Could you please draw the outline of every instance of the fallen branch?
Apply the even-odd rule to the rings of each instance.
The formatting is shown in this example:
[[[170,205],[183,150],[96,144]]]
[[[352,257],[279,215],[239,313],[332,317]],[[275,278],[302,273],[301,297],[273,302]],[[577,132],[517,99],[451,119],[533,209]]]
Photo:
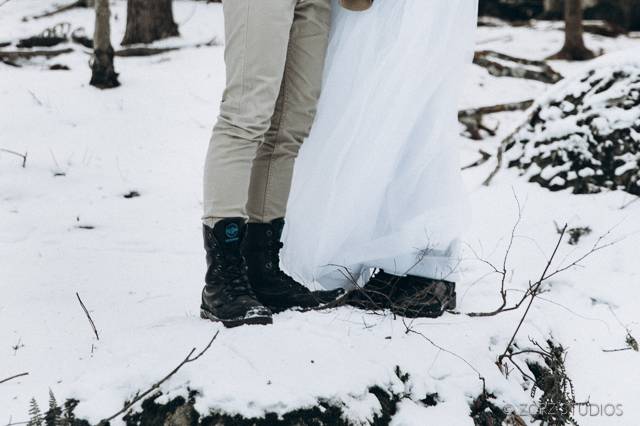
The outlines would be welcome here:
[[[137,392],[132,401],[125,404],[124,408],[108,418],[102,420],[97,424],[100,426],[106,426],[112,420],[129,410],[134,405],[158,388],[180,370],[185,365],[199,359],[211,346],[219,334],[218,330],[203,350],[194,357],[191,357],[196,350],[196,348],[192,348],[191,350],[183,361],[162,379],[155,383],[148,389],[142,393]]]
[[[0,380],[0,384],[4,383],[16,378],[24,376],[29,375],[29,372],[25,372],[23,373],[17,374],[7,378]]]
[[[416,334],[420,336],[433,346],[439,350],[443,352],[447,353],[457,358],[463,362],[477,374],[479,379],[483,385],[483,395],[486,395],[486,381],[484,377],[477,368],[472,365],[471,363],[461,356],[437,344],[423,333],[415,330],[410,326],[412,325],[408,325],[403,317],[402,321],[405,328],[405,334],[411,333]]]
[[[534,301],[539,292],[542,285],[546,280],[557,273],[557,271],[549,275],[547,273],[552,263],[556,256],[568,226],[566,223],[562,230],[552,253],[548,260],[546,265],[541,275],[541,276],[535,284],[529,286],[529,291],[525,293],[522,300],[518,305],[524,301],[529,296],[529,302],[512,336],[507,344],[504,353],[498,357],[496,364],[501,368],[503,359],[508,356],[508,353],[522,325],[523,324]]]
[[[462,170],[465,170],[480,166],[481,165],[487,162],[492,156],[491,154],[486,152],[487,151],[479,150],[478,152],[481,156],[481,158],[474,162],[466,166],[462,167],[461,171]]]
[[[64,54],[73,52],[73,48],[63,48],[65,49],[45,50],[19,51],[0,51],[0,59],[12,60],[19,59],[30,59],[34,57],[38,57],[43,56],[48,58]]]
[[[504,139],[501,142],[496,155],[496,165],[494,169],[481,185],[485,186],[489,186],[494,178],[502,167],[503,163],[503,159],[505,148],[515,135],[521,130],[524,125],[529,122],[534,115],[537,108],[532,108],[526,118],[523,122],[524,124],[518,126]]]
[[[150,47],[135,47],[122,49],[115,52],[115,56],[124,57],[132,57],[151,56],[161,54],[186,48],[195,48],[215,46],[221,45],[218,39],[214,37],[213,39],[207,42],[190,45],[171,47],[160,48]]]
[[[0,148],[0,151],[8,153],[19,157],[22,158],[22,168],[26,168],[26,164],[27,158],[28,153],[23,154],[10,150],[2,148]]]
[[[503,259],[501,268],[499,269],[490,262],[482,259],[476,255],[477,258],[492,268],[494,272],[501,276],[501,282],[500,293],[502,301],[500,306],[492,312],[486,313],[473,313],[467,314],[472,317],[477,316],[492,316],[504,310],[507,304],[507,293],[505,288],[507,277],[507,266],[516,235],[517,230],[522,220],[522,205],[514,190],[513,195],[515,199],[518,211],[517,219],[511,230],[510,237]],[[526,297],[526,292],[523,298],[524,300]]]
[[[76,295],[79,302],[85,314],[86,315],[95,335],[97,340],[99,340],[99,337],[97,329],[94,322],[91,317],[86,307],[80,297],[78,293],[76,291]]]
[[[521,111],[525,110],[531,106],[535,102],[530,99],[524,101],[501,104],[495,105],[476,108],[472,108],[459,111],[458,115],[459,119],[470,117],[475,117],[479,115],[483,115],[501,112]]]
[[[624,210],[625,209],[639,200],[640,200],[640,197],[637,197],[626,203],[622,206],[621,205],[620,210]]]
[[[515,57],[490,50],[485,50],[481,51],[477,51],[474,56],[474,63],[488,70],[491,75],[499,77],[510,77],[534,80],[549,84],[553,84],[563,79],[563,76],[557,72],[544,61],[538,61]]]
[[[501,292],[502,302],[499,308],[489,312],[472,312],[466,314],[472,317],[481,317],[494,316],[498,314],[519,309],[529,298],[533,299],[541,293],[541,288],[544,283],[555,276],[577,266],[584,260],[599,251],[612,246],[618,242],[616,240],[602,245],[603,240],[611,233],[611,230],[599,237],[590,250],[567,265],[558,268],[552,272],[548,272],[550,267],[557,254],[560,244],[566,234],[569,226],[566,223],[563,228],[559,230],[559,237],[553,252],[547,263],[543,273],[534,284],[530,282],[528,288],[514,305],[506,307],[506,292],[504,286],[506,270],[504,266],[501,270],[497,268],[491,263],[476,256],[479,260],[488,265],[492,268],[494,272],[502,276]],[[510,245],[505,256],[505,263],[510,251]],[[533,300],[530,300],[527,307],[527,311],[531,304]],[[514,234],[512,232],[512,239]]]
[[[22,20],[25,21],[32,19],[39,19],[52,16],[72,9],[81,7],[84,8],[89,7],[87,0],[78,0],[70,4],[61,6],[53,10],[36,15],[28,16],[23,17]]]
[[[508,103],[482,107],[478,108],[473,108],[462,110],[458,112],[458,119],[466,128],[470,138],[474,140],[482,140],[483,138],[480,131],[483,130],[490,134],[491,136],[495,136],[495,132],[496,130],[488,128],[483,122],[484,116],[490,114],[504,112],[523,111],[529,108],[534,102],[533,100],[524,100],[526,101]]]
[[[132,48],[128,48],[119,50],[115,52],[115,56],[124,57],[132,57],[151,56],[173,51],[181,49],[181,47],[168,47],[164,48],[142,47],[136,47]]]

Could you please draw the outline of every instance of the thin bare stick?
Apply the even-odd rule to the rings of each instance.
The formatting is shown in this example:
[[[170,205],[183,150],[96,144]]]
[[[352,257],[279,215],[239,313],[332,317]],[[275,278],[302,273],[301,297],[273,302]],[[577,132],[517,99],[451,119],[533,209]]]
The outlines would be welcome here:
[[[86,315],[91,326],[93,330],[97,340],[99,340],[99,337],[97,329],[94,322],[82,300],[79,295],[76,291],[76,295],[79,302]]]
[[[0,148],[0,151],[8,153],[19,157],[22,158],[22,168],[25,168],[26,166],[27,157],[27,153],[23,154],[8,149]]]
[[[78,7],[87,7],[88,4],[86,0],[78,0],[73,3],[61,6],[51,11],[44,12],[38,15],[26,16],[22,19],[25,21],[31,19],[39,19],[52,16]]]
[[[633,350],[633,348],[629,347],[624,347],[626,348],[612,349],[602,349],[602,352],[618,352],[622,351]]]
[[[16,378],[24,376],[29,375],[29,372],[25,372],[23,373],[17,374],[7,378],[0,380],[0,384],[4,383]]]
[[[507,304],[507,293],[505,286],[508,273],[507,268],[509,257],[511,253],[516,235],[517,230],[522,220],[522,206],[518,197],[514,189],[512,188],[513,195],[517,206],[518,217],[515,223],[511,230],[510,238],[503,258],[502,266],[500,270],[490,262],[480,259],[476,253],[476,257],[491,267],[497,273],[501,276],[501,284],[500,293],[502,301],[500,306],[492,312],[486,313],[470,313],[469,316],[492,316],[504,310]]]
[[[478,152],[481,156],[479,159],[472,163],[462,167],[461,170],[466,170],[483,165],[484,164],[492,157],[492,155],[483,150],[479,150]]]
[[[529,301],[525,310],[512,336],[507,344],[504,353],[498,357],[497,363],[498,367],[502,364],[502,360],[508,355],[508,352],[528,314],[529,311],[539,292],[540,287],[547,278],[548,271],[552,263],[555,258],[568,227],[566,223],[562,230],[552,253],[538,281],[534,284],[530,285],[530,289],[528,292]],[[526,298],[527,293],[525,293]]]
[[[441,346],[436,343],[431,339],[421,332],[417,331],[411,327],[411,324],[407,324],[403,317],[402,321],[405,328],[405,334],[413,333],[419,335],[433,346],[440,350],[453,356],[457,358],[463,362],[473,370],[477,374],[479,379],[483,384],[483,393],[487,392],[486,391],[486,382],[484,377],[476,367],[475,367],[468,361],[461,356]]]
[[[560,235],[554,250],[547,263],[543,274],[536,282],[530,283],[528,288],[523,294],[519,301],[510,307],[503,306],[493,311],[487,312],[472,312],[466,314],[472,317],[481,317],[494,316],[501,313],[519,309],[527,300],[531,296],[537,297],[542,293],[541,288],[544,283],[555,276],[570,269],[580,266],[580,263],[595,253],[599,251],[612,246],[619,242],[620,240],[613,241],[605,244],[601,244],[611,233],[611,229],[598,238],[590,250],[570,263],[557,269],[552,272],[548,272],[550,267],[557,255],[559,246],[568,228],[566,223],[563,228],[559,230]],[[502,271],[500,271],[488,261],[482,261],[494,268],[494,272],[501,274]],[[500,294],[506,294],[506,289],[505,292]]]
[[[640,197],[635,197],[635,198],[621,206],[620,209],[620,210],[624,210],[625,209],[636,202],[640,200]]]
[[[97,425],[106,425],[112,420],[128,411],[131,407],[158,388],[180,370],[185,365],[199,359],[212,345],[219,333],[218,330],[203,350],[193,357],[192,356],[197,349],[193,347],[184,360],[169,373],[142,393],[138,392],[132,400],[132,401],[125,404],[125,407],[113,415],[100,421]]]

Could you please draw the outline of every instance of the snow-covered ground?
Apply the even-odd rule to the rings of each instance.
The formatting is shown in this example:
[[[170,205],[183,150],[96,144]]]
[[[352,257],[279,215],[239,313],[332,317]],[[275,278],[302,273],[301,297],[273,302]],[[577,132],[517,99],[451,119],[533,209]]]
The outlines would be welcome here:
[[[546,291],[534,304],[516,340],[522,348],[549,338],[567,347],[566,365],[579,401],[622,406],[622,415],[575,415],[582,425],[636,425],[640,420],[640,354],[634,351],[602,352],[624,347],[627,331],[640,338],[640,267],[637,259],[640,246],[640,202],[622,191],[576,197],[567,191],[552,193],[520,178],[512,169],[500,172],[488,188],[480,184],[495,166],[493,162],[464,172],[473,205],[474,220],[465,239],[468,245],[458,288],[460,314],[411,323],[440,348],[415,333],[407,334],[402,320],[346,308],[310,313],[287,312],[277,315],[271,327],[250,326],[229,330],[200,319],[197,312],[204,268],[200,221],[202,163],[224,82],[223,47],[188,48],[147,58],[116,58],[122,87],[104,92],[89,86],[89,54],[77,45],[73,53],[18,68],[0,64],[0,148],[29,153],[25,169],[18,157],[0,151],[0,380],[25,371],[30,374],[0,384],[0,424],[25,421],[31,397],[46,408],[49,388],[60,401],[72,397],[80,399],[76,414],[95,422],[118,411],[126,399],[163,377],[194,347],[203,348],[217,330],[220,335],[206,355],[182,369],[162,386],[169,396],[187,393],[187,387],[201,391],[196,407],[202,414],[212,409],[253,417],[313,406],[321,399],[343,405],[352,422],[369,420],[380,405],[366,390],[374,385],[408,394],[393,422],[398,425],[470,425],[469,404],[482,391],[481,374],[500,405],[533,403],[517,371],[505,377],[494,364],[515,330],[524,308],[484,319],[467,316],[467,312],[492,310],[500,305],[500,278],[474,254],[500,265],[518,212],[514,193],[522,205],[522,218],[507,267],[509,296],[514,302],[541,273],[558,237],[554,222],[593,229],[574,246],[563,241],[551,270],[565,266],[589,251],[599,236],[611,231],[604,242],[617,242],[547,282]],[[480,28],[478,47],[539,60],[561,47],[562,33],[541,22],[533,28]],[[30,36],[64,20],[92,34],[92,11],[77,9],[48,18],[23,22],[20,18],[49,8],[46,0],[14,0],[0,7],[0,41]],[[541,96],[548,86],[533,81],[490,77],[483,68],[470,66],[463,107],[480,106]],[[158,45],[185,45],[223,38],[220,5],[177,0],[173,8],[183,36]],[[500,125],[496,139],[461,142],[462,164],[476,161],[478,149],[494,152],[500,139],[524,119],[524,113],[505,113],[487,121]],[[640,46],[640,40],[587,36],[588,45],[608,53]],[[112,40],[116,46],[124,32],[125,2],[113,2]],[[74,293],[79,292],[100,334],[97,340]],[[591,65],[552,63],[567,76]],[[435,391],[441,400],[434,408],[418,402]],[[411,378],[405,386],[395,373],[396,365]],[[59,63],[70,67],[70,71],[50,71],[47,65]],[[140,197],[124,198],[131,191],[138,191]]]

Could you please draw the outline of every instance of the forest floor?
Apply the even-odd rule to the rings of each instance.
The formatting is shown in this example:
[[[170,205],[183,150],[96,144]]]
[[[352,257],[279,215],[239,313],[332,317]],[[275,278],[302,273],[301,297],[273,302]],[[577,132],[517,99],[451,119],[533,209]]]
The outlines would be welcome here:
[[[198,306],[204,268],[200,221],[203,160],[224,83],[223,46],[182,49],[151,57],[115,59],[122,87],[102,92],[90,86],[89,51],[75,44],[71,53],[14,67],[0,63],[0,148],[29,153],[24,169],[18,156],[0,151],[0,380],[24,372],[28,374],[0,384],[0,425],[27,421],[32,397],[46,410],[50,389],[57,399],[78,398],[77,415],[94,423],[119,411],[125,401],[165,376],[195,347],[199,351],[220,331],[211,348],[197,361],[187,364],[162,385],[163,401],[197,389],[195,408],[202,414],[211,410],[250,417],[286,413],[327,401],[340,408],[351,423],[367,423],[381,410],[380,401],[369,391],[374,387],[402,396],[392,421],[396,425],[471,425],[470,404],[483,390],[482,376],[498,407],[516,407],[522,416],[540,398],[516,369],[504,376],[495,364],[518,325],[526,307],[488,317],[471,317],[467,313],[493,310],[501,304],[500,277],[481,258],[501,267],[521,205],[521,218],[505,269],[509,306],[541,275],[559,237],[556,224],[592,229],[574,245],[563,238],[550,270],[562,268],[590,251],[601,235],[609,246],[544,283],[545,293],[535,299],[515,341],[522,350],[551,339],[566,349],[566,371],[573,383],[576,401],[594,403],[588,415],[576,408],[575,417],[581,425],[637,425],[640,420],[640,353],[626,349],[628,336],[640,337],[640,265],[640,202],[620,191],[578,196],[569,191],[551,192],[525,180],[512,170],[501,170],[488,188],[481,184],[495,166],[495,161],[464,171],[473,209],[458,286],[458,313],[410,322],[344,307],[311,313],[287,312],[275,316],[272,327],[249,326],[228,330],[199,318]],[[547,22],[527,27],[482,27],[477,47],[541,60],[561,48],[564,34]],[[47,10],[51,3],[44,0],[19,0],[0,7],[0,42],[30,36],[63,21],[92,35],[92,10],[76,9],[47,18],[23,21],[21,17]],[[481,106],[542,96],[549,86],[537,81],[492,77],[482,68],[470,65],[462,107]],[[162,41],[156,46],[185,46],[223,38],[220,5],[176,0],[174,7],[182,37]],[[494,153],[500,140],[524,120],[525,112],[495,114],[486,123],[498,127],[497,136],[481,141],[461,140],[461,165],[476,161],[479,149]],[[588,45],[607,54],[640,47],[640,38],[587,36]],[[117,49],[125,26],[125,2],[113,2],[112,38]],[[552,62],[566,77],[595,65],[590,62],[575,64]],[[75,294],[79,294],[96,326],[98,341]],[[426,395],[437,393],[437,405],[424,403]],[[65,64],[70,70],[49,70],[51,64]],[[527,355],[516,359],[524,366]]]

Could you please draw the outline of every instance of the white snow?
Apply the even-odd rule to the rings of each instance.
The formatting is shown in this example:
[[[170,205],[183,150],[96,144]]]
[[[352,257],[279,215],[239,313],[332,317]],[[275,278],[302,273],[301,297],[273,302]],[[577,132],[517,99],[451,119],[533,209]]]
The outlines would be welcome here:
[[[516,342],[523,348],[551,337],[568,349],[567,372],[574,382],[578,401],[622,405],[624,416],[576,416],[582,425],[636,425],[640,421],[638,352],[602,352],[624,347],[627,331],[640,338],[640,269],[636,258],[640,240],[640,203],[624,191],[578,196],[567,191],[551,192],[520,178],[513,169],[499,173],[489,188],[480,184],[494,167],[493,161],[464,173],[474,209],[458,293],[460,315],[448,314],[437,320],[419,319],[411,325],[445,350],[406,330],[402,319],[345,308],[311,313],[287,312],[276,316],[272,327],[251,326],[228,330],[197,317],[204,265],[200,226],[202,163],[224,83],[223,47],[187,48],[153,57],[115,59],[123,87],[103,92],[89,86],[88,54],[76,46],[76,52],[17,69],[0,63],[0,148],[29,153],[24,170],[18,157],[0,151],[0,379],[28,371],[28,375],[0,384],[0,424],[26,421],[29,401],[34,396],[44,408],[51,388],[59,401],[74,396],[81,401],[76,414],[95,422],[118,411],[126,399],[163,377],[195,347],[201,349],[218,330],[219,338],[201,359],[184,367],[161,388],[170,396],[187,394],[187,386],[200,392],[196,407],[202,414],[211,409],[251,416],[315,406],[319,398],[344,405],[346,415],[355,422],[365,423],[381,406],[366,389],[374,385],[406,394],[393,425],[470,425],[469,402],[482,391],[478,371],[501,405],[530,405],[533,401],[517,371],[506,377],[495,366],[524,310],[476,319],[463,313],[494,310],[500,304],[499,279],[474,253],[500,266],[517,211],[514,192],[523,206],[523,216],[507,267],[510,304],[539,277],[558,237],[554,222],[593,228],[575,247],[562,242],[552,270],[568,264],[590,250],[599,236],[611,231],[604,242],[617,242],[549,281],[545,292],[533,305]],[[562,33],[540,22],[532,28],[480,28],[479,47],[540,60],[562,45]],[[45,0],[14,0],[0,8],[0,40],[32,35],[63,20],[92,33],[92,11],[79,9],[45,19],[23,22],[19,18],[51,7]],[[479,106],[545,96],[546,84],[491,76],[479,67],[470,65],[463,106]],[[157,45],[187,45],[223,37],[220,5],[177,0],[173,8],[183,36]],[[524,119],[525,113],[496,114],[500,124],[497,137],[483,142],[461,142],[462,164],[474,162],[479,148],[494,152],[500,139]],[[587,36],[588,45],[625,57],[640,40]],[[124,31],[125,2],[115,1],[112,39],[116,47]],[[90,312],[101,338],[97,341],[74,293],[79,293]],[[564,73],[581,72],[602,59],[586,64],[552,63]],[[442,401],[435,407],[425,407],[419,400],[436,391]],[[405,386],[394,372],[396,365],[411,377]],[[67,64],[71,71],[48,71],[46,64]],[[125,200],[122,196],[135,189],[142,196]]]

